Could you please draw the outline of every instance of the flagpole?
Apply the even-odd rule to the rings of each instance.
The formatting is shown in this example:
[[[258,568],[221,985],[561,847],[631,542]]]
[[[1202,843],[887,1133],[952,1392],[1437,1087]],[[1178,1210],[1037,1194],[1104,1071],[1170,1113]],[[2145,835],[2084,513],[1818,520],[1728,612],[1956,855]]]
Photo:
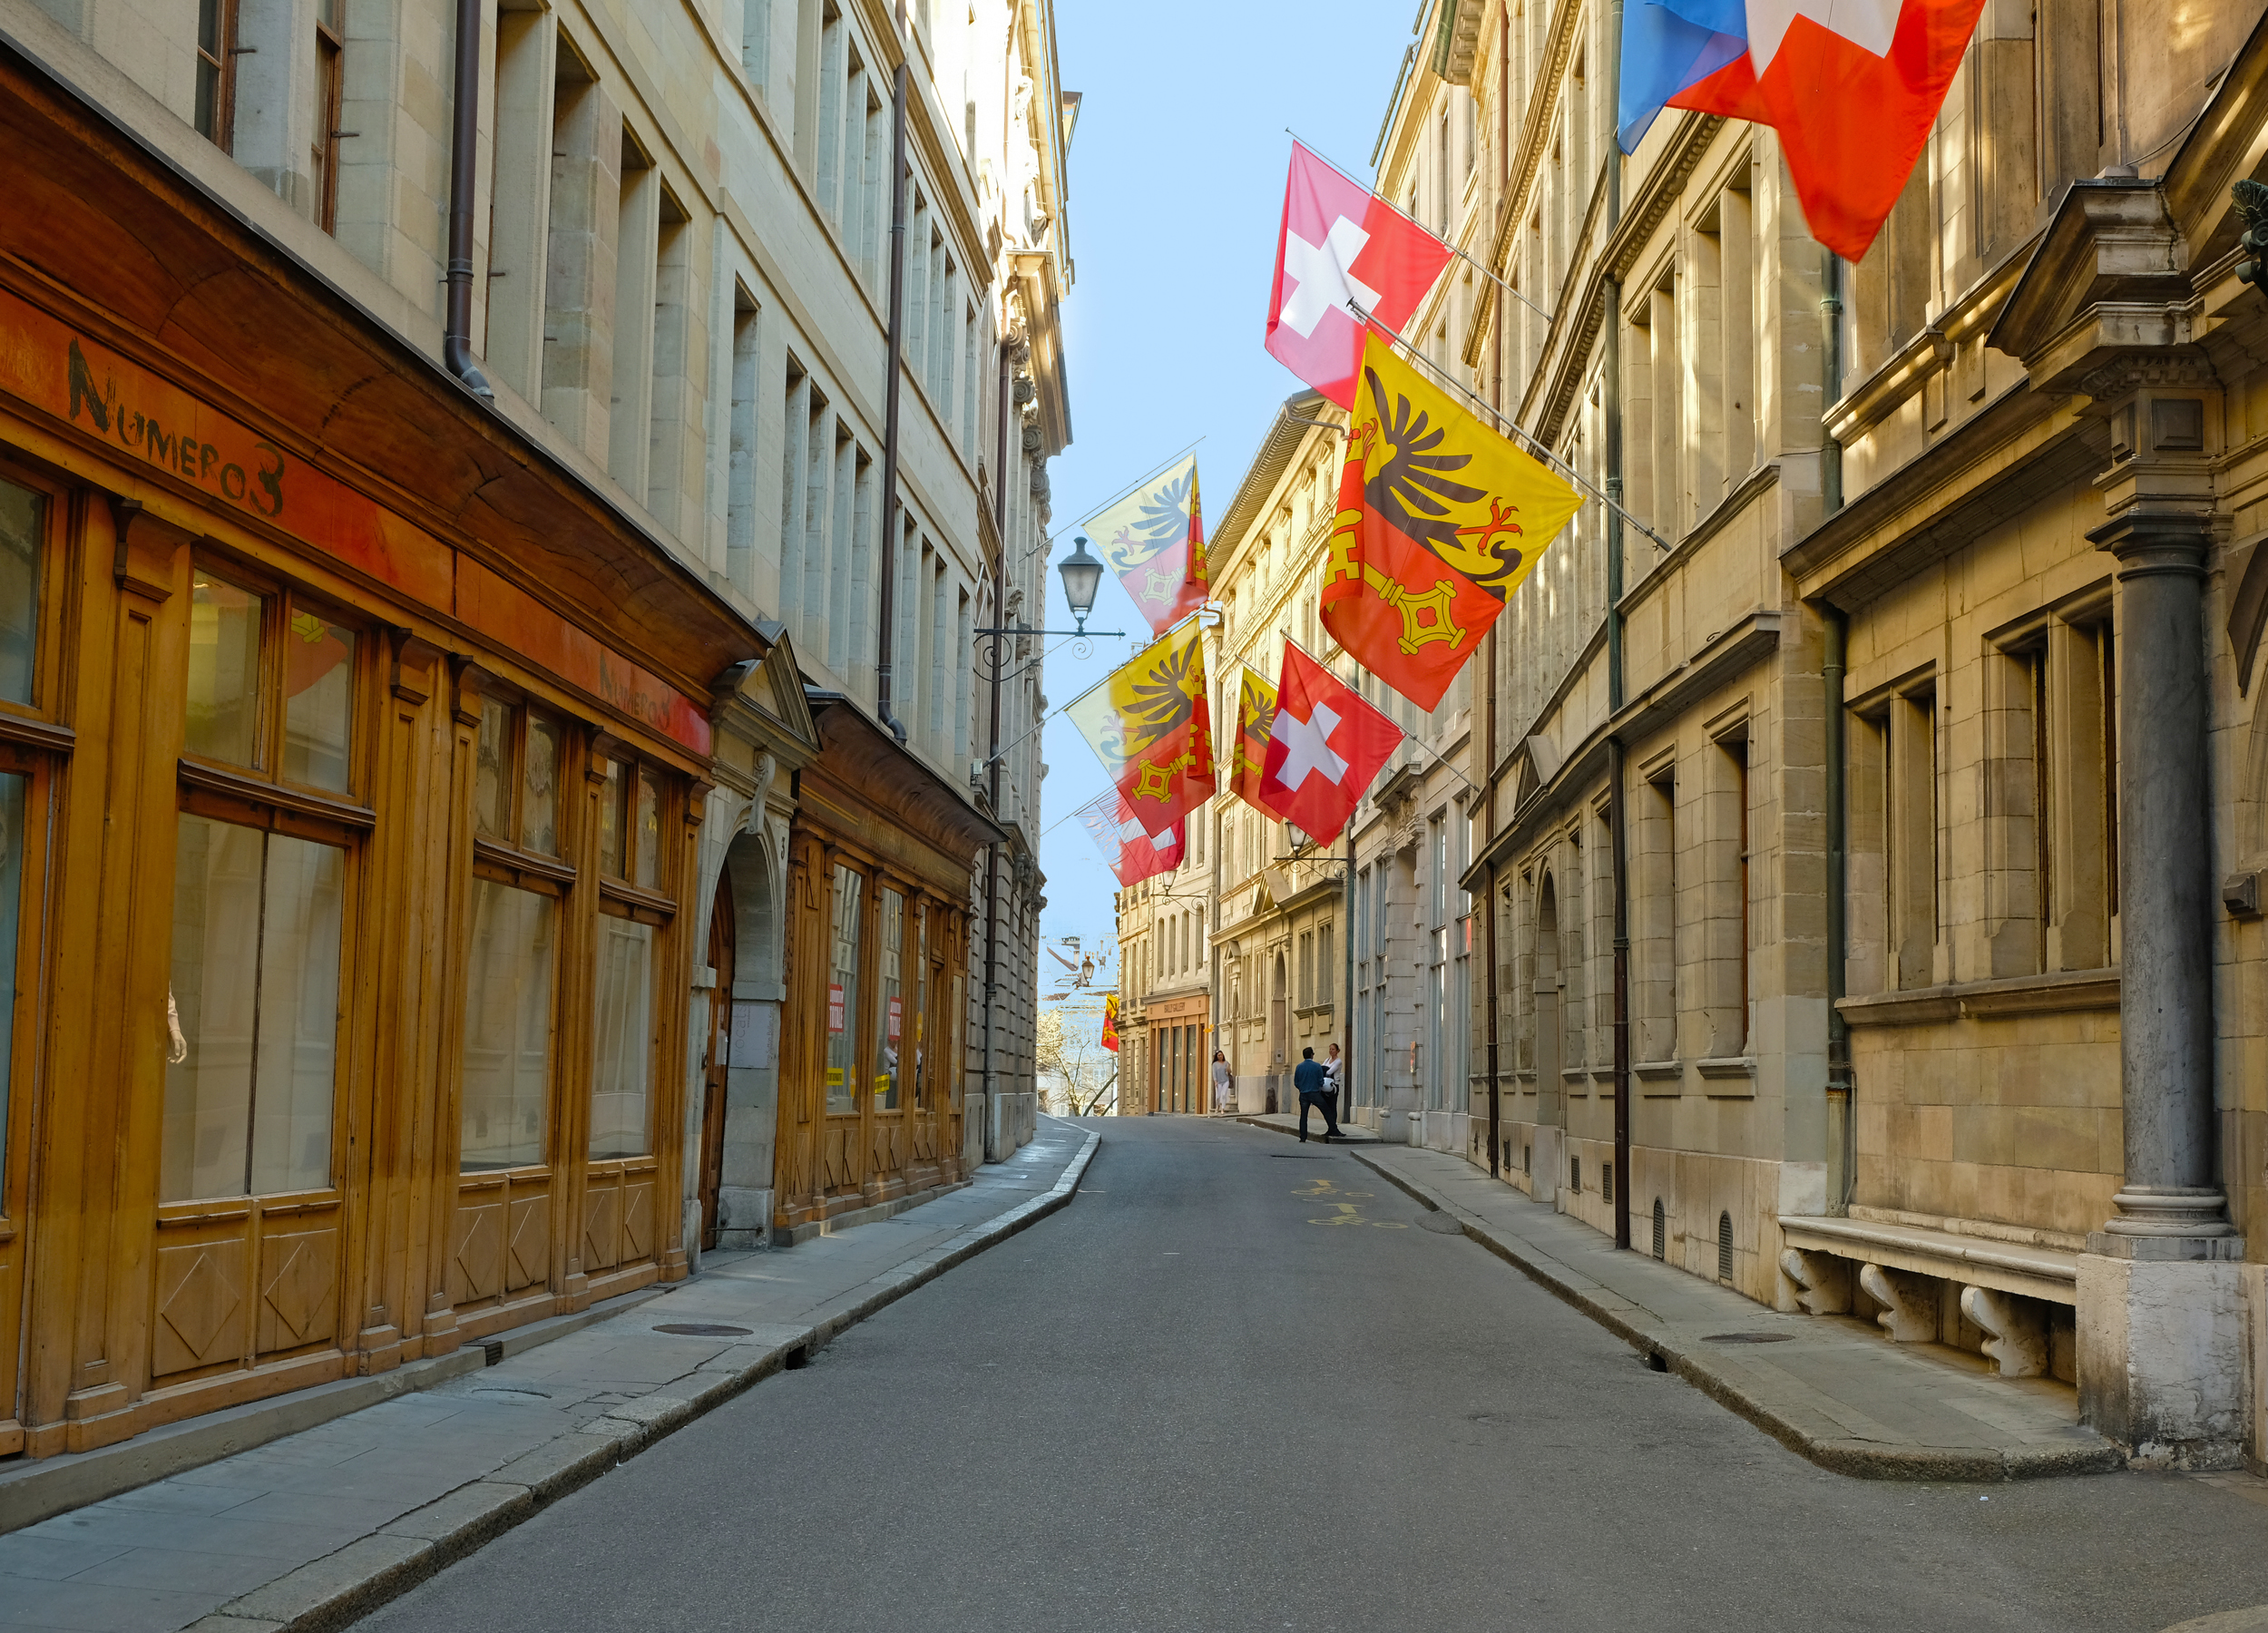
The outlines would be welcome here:
[[[1349,299],[1344,306],[1362,323],[1383,335],[1403,350],[1407,359],[1416,362],[1487,413],[1501,428],[1499,434],[1516,435],[1528,444],[1534,456],[1559,470],[1566,477],[1651,539],[1665,552],[1672,549],[1671,543],[1599,490],[1531,434],[1424,355],[1422,349]],[[1352,436],[1351,426],[1343,433]]]
[[[1287,126],[1284,128],[1303,148],[1349,181],[1361,187],[1406,221],[1443,246],[1453,256],[1464,261],[1548,322],[1556,321],[1555,315],[1540,306],[1475,258],[1415,220],[1373,184],[1344,167]]]

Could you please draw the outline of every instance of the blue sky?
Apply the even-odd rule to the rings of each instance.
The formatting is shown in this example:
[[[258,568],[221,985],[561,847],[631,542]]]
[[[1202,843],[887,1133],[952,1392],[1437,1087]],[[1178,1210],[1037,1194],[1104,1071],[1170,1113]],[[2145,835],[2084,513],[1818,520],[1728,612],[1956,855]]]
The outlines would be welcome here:
[[[1064,309],[1073,444],[1051,467],[1056,559],[1068,552],[1074,523],[1198,438],[1201,492],[1209,530],[1217,523],[1276,407],[1300,383],[1261,348],[1291,130],[1343,166],[1364,175],[1412,24],[1415,0],[1266,5],[1249,0],[1156,0],[1141,5],[1059,0],[1057,21],[1062,83],[1084,96],[1069,160],[1069,226],[1077,281]],[[1043,934],[1051,943],[1077,934],[1090,951],[1114,945],[1110,874],[1072,812],[1108,785],[1076,728],[1058,714],[1046,726],[1042,864],[1047,878]],[[1045,687],[1052,712],[1138,650],[1139,641],[1110,640],[1081,663],[1059,641],[1046,662]],[[1130,601],[1107,578],[1091,625],[1147,633]],[[1071,627],[1051,567],[1047,628]],[[1041,955],[1043,994],[1061,966]]]

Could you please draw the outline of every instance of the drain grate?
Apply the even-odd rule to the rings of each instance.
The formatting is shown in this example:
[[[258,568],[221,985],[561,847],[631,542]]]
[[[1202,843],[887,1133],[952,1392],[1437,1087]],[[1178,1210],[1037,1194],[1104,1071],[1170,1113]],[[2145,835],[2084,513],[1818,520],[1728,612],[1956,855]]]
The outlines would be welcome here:
[[[752,1329],[729,1325],[689,1323],[661,1324],[651,1330],[675,1335],[714,1337],[752,1335]]]
[[[1702,1341],[1721,1344],[1766,1344],[1790,1341],[1794,1335],[1780,1333],[1730,1333],[1708,1335]]]

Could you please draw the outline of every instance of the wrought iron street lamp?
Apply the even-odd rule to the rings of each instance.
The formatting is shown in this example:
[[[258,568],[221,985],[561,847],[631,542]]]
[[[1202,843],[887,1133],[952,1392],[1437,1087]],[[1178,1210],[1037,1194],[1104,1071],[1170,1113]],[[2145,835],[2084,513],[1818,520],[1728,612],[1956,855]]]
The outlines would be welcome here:
[[[1080,633],[1084,633],[1084,622],[1092,611],[1104,565],[1088,552],[1089,540],[1082,534],[1073,534],[1074,552],[1058,564],[1067,602]]]

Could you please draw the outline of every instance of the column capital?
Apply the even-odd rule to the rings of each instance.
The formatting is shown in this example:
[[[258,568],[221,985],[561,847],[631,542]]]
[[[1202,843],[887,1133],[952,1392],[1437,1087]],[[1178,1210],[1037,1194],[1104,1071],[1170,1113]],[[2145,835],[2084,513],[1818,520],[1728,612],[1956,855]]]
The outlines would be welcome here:
[[[2117,578],[2121,581],[2169,572],[2204,580],[2214,524],[2212,515],[2184,508],[2139,507],[2124,510],[2086,535],[2097,548],[2111,554],[2118,563]]]

